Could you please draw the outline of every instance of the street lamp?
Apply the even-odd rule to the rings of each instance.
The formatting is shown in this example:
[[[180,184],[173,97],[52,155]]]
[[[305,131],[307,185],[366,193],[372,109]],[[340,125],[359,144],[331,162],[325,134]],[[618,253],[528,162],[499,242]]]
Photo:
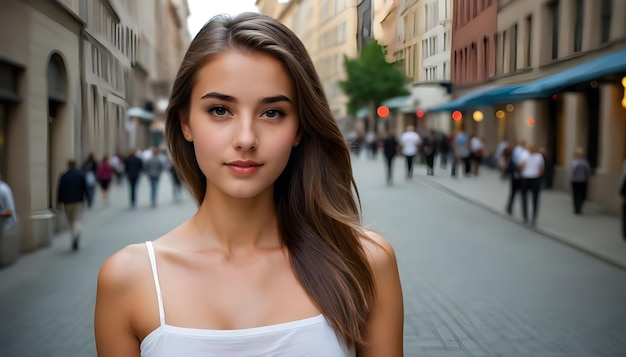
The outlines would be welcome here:
[[[484,116],[482,112],[480,111],[474,111],[472,116],[475,122],[481,122],[484,118]]]

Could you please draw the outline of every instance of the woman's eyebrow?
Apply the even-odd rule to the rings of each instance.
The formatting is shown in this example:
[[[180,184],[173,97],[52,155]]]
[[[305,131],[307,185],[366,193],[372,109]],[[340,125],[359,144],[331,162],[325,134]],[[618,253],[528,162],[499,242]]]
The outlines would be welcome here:
[[[229,102],[236,103],[238,102],[236,98],[222,93],[214,92],[210,92],[203,95],[201,99],[213,98],[224,101]],[[273,96],[262,98],[261,103],[266,104],[281,102],[287,102],[293,104],[292,100],[287,97],[288,96],[282,95]]]
[[[268,104],[285,101],[291,104],[293,104],[292,102],[287,96],[283,95],[278,95],[274,96],[263,98],[261,102],[264,104]]]
[[[216,92],[211,92],[204,94],[200,99],[213,98],[229,102],[237,103],[237,99],[234,97],[224,94]]]

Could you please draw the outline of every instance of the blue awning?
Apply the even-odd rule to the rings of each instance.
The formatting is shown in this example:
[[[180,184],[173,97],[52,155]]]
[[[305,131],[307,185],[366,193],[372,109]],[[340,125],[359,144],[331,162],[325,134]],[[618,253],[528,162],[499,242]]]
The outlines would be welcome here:
[[[413,102],[411,96],[400,96],[398,97],[390,98],[390,99],[383,101],[382,105],[386,106],[391,109],[396,109],[400,108],[411,107],[413,106]]]
[[[573,66],[560,72],[531,82],[513,91],[511,95],[518,100],[540,98],[548,97],[556,93],[560,92],[573,85],[601,78],[605,76],[613,74],[626,73],[626,50],[624,50],[593,59],[582,64]]]
[[[436,112],[462,110],[474,107],[477,107],[512,101],[511,92],[522,86],[520,85],[503,85],[501,86],[493,86],[477,90],[457,98],[447,103],[428,109],[429,112]]]
[[[501,103],[548,97],[555,93],[560,92],[573,85],[615,74],[626,73],[626,50],[606,55],[593,59],[582,64],[573,66],[563,71],[525,84],[494,86],[477,90],[455,99],[445,104],[428,109],[429,112],[434,112],[462,110],[474,107],[485,106]]]

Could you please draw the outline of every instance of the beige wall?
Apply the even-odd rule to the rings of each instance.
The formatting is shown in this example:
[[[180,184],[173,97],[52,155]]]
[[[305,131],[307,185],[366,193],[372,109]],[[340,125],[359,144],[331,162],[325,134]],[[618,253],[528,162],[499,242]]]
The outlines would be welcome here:
[[[74,144],[76,136],[75,113],[80,111],[79,35],[80,27],[62,7],[54,3],[38,2],[27,5],[19,1],[4,1],[0,19],[0,57],[24,68],[20,78],[18,91],[22,102],[11,105],[8,120],[7,167],[6,180],[13,188],[22,235],[22,248],[26,251],[38,248],[40,237],[35,237],[30,217],[30,213],[49,209],[49,195],[52,194],[52,205],[56,200],[56,187],[58,175],[64,170],[68,159],[74,157]],[[66,102],[58,110],[57,117],[49,125],[48,118],[47,67],[53,53],[61,59],[66,89]],[[15,32],[15,28],[24,28],[27,30]],[[50,161],[48,157],[49,147],[52,151]]]

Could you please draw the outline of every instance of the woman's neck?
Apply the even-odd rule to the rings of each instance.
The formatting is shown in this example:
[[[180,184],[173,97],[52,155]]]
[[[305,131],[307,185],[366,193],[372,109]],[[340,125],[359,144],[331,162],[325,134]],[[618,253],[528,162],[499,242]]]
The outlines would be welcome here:
[[[191,220],[192,225],[208,246],[213,249],[223,250],[226,255],[249,252],[254,249],[263,248],[278,248],[281,244],[272,191],[269,190],[254,198],[246,199],[238,199],[213,191],[207,194],[197,212]]]

